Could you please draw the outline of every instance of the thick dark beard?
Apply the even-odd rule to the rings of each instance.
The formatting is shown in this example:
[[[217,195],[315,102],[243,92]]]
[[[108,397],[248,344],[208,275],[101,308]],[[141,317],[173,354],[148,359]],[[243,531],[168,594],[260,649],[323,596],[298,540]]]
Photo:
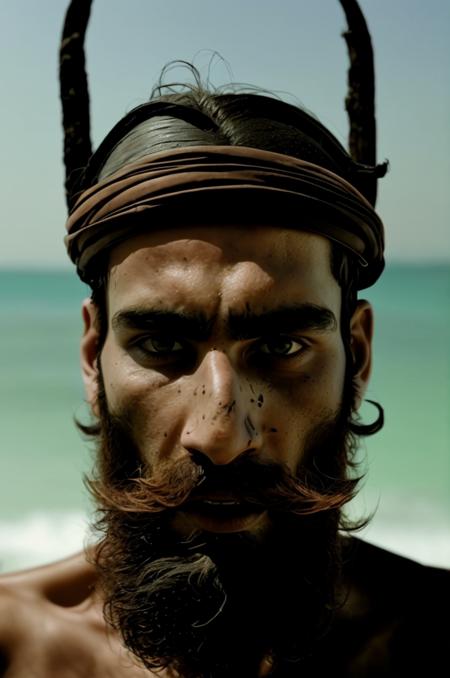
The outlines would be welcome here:
[[[338,530],[342,506],[353,496],[357,481],[345,479],[352,440],[348,427],[350,405],[345,400],[338,415],[315,429],[302,456],[305,461],[294,476],[278,464],[263,464],[256,458],[244,458],[226,468],[205,464],[202,468],[190,458],[152,473],[142,470],[126,417],[119,419],[109,413],[103,391],[100,399],[101,419],[97,477],[89,483],[101,510],[97,526],[105,533],[95,560],[105,601],[105,614],[109,622],[120,631],[126,645],[149,670],[170,669],[183,678],[250,678],[258,675],[262,659],[269,656],[273,665],[271,676],[286,676],[299,671],[331,624],[340,569]],[[211,488],[231,489],[255,504],[268,510],[270,525],[262,540],[247,532],[216,535],[199,531],[183,539],[170,527],[175,511],[196,494],[200,485],[203,492]]]

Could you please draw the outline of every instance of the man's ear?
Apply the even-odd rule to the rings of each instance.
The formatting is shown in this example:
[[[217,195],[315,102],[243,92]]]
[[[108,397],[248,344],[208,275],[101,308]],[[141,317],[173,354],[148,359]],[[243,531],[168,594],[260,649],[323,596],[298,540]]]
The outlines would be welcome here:
[[[351,351],[353,358],[353,382],[355,389],[355,399],[354,406],[356,410],[360,407],[368,385],[371,372],[372,358],[373,316],[373,311],[371,305],[366,300],[359,300],[355,311],[352,316],[350,328],[351,336]]]
[[[98,363],[99,357],[99,337],[97,317],[97,310],[91,299],[85,299],[82,306],[82,314],[84,329],[80,347],[81,351],[81,365],[86,399],[89,404],[94,415],[99,417],[98,406],[98,383],[99,367]]]

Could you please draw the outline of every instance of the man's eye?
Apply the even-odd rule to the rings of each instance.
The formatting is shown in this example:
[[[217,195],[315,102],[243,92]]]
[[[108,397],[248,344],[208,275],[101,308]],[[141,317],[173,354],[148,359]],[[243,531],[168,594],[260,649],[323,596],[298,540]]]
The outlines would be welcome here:
[[[301,352],[304,348],[303,344],[288,337],[279,336],[269,339],[263,342],[258,346],[261,353],[274,356],[292,356]]]
[[[178,353],[184,350],[184,346],[174,338],[162,336],[158,337],[147,337],[137,342],[136,345],[142,350],[149,354],[158,355],[165,355]]]

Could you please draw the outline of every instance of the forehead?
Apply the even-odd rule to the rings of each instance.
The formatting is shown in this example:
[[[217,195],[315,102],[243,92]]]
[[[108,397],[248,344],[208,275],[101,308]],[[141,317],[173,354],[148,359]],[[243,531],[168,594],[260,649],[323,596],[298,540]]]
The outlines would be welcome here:
[[[200,310],[209,314],[217,313],[222,307],[230,311],[242,312],[251,307],[252,311],[263,310],[293,301],[320,304],[336,310],[340,307],[340,289],[331,272],[331,247],[329,241],[321,236],[270,226],[252,227],[251,230],[233,226],[175,228],[132,237],[112,250],[109,265],[108,301],[111,315],[126,306],[140,306],[148,304],[176,309]]]

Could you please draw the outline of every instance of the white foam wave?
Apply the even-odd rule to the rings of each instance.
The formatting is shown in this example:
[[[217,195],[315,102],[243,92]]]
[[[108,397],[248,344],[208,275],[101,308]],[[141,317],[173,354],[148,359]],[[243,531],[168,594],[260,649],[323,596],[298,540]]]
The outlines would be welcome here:
[[[400,494],[377,497],[373,494],[363,493],[355,501],[349,516],[358,517],[367,516],[373,513],[373,517],[367,527],[357,535],[363,539],[391,551],[428,565],[450,569],[450,512],[448,507],[442,503],[435,503],[428,498]]]
[[[393,552],[410,558],[426,565],[431,565],[450,569],[450,527],[443,525],[439,525],[426,529],[412,528],[399,524],[388,524],[381,522],[359,534],[362,539]]]
[[[82,512],[49,513],[45,512],[36,512],[18,519],[0,521],[0,572],[6,572],[44,564],[67,556],[83,548],[87,540],[89,531],[87,518]]]

